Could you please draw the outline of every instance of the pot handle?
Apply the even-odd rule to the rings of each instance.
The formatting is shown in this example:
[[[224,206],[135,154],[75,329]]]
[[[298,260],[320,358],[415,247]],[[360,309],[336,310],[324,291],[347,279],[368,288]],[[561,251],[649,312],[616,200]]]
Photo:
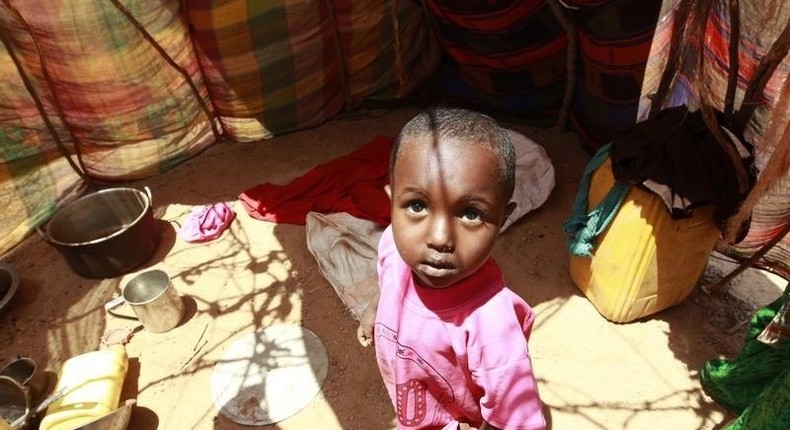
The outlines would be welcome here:
[[[149,208],[150,207],[153,211],[153,204],[152,193],[149,187],[147,186],[144,187],[145,192],[148,197]]]
[[[126,315],[115,312],[114,309],[127,302],[122,295],[109,301],[104,304],[104,308],[106,312],[116,317],[134,320],[139,320],[138,318],[130,315]]]
[[[43,229],[39,226],[35,226],[35,229],[45,242],[50,243],[48,244],[53,244],[53,242],[44,229]]]

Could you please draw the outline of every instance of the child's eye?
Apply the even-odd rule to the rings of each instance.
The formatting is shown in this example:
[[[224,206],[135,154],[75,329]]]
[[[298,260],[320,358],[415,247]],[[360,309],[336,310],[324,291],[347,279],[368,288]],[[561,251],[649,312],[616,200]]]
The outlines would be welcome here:
[[[475,209],[471,208],[467,208],[462,211],[461,216],[462,220],[469,222],[482,222],[482,213]]]
[[[420,213],[426,209],[426,206],[424,202],[418,201],[411,201],[413,202],[409,202],[406,206],[407,211],[411,212],[412,213]]]

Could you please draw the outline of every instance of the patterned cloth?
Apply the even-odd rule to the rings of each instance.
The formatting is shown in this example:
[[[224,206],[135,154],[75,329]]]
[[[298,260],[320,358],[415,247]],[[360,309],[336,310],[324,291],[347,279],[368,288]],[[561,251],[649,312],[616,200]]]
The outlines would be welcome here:
[[[710,2],[710,10],[702,34],[687,21],[679,22],[683,5],[688,5],[692,11],[703,10],[696,1],[664,0],[653,39],[641,94],[638,121],[647,119],[651,111],[667,107],[686,105],[693,110],[703,101],[717,111],[725,112],[725,101],[729,71],[728,53],[730,22],[727,2]],[[758,98],[758,106],[743,130],[744,140],[754,145],[755,165],[758,169],[757,184],[761,182],[763,169],[770,164],[773,154],[779,153],[782,145],[787,146],[790,135],[787,130],[790,119],[787,101],[790,96],[790,55],[784,55]],[[740,20],[739,65],[735,106],[737,111],[747,85],[754,77],[760,61],[778,38],[790,21],[790,4],[784,0],[740,1]],[[746,260],[767,243],[777,237],[790,220],[790,171],[785,160],[776,160],[785,167],[778,170],[776,182],[757,198],[745,238],[737,244],[718,243],[718,251]],[[790,277],[790,235],[786,235],[758,261],[759,265],[771,267],[786,277]],[[664,106],[652,106],[667,64],[677,59],[679,64],[666,93]],[[771,130],[770,138],[763,139],[763,135]],[[670,52],[675,52],[677,57],[669,58]],[[677,45],[677,50],[672,49],[673,40]],[[700,69],[700,52],[703,57]]]
[[[553,121],[560,107],[563,94],[566,74],[565,60],[566,34],[545,0],[491,2],[487,1],[465,2],[442,0],[430,0],[425,2],[433,21],[444,55],[442,69],[442,88],[445,97],[456,102],[487,110],[540,121]]]
[[[332,1],[328,0],[284,0],[251,2],[247,0],[196,0],[184,2],[193,31],[194,43],[224,130],[231,139],[245,142],[319,125],[340,113],[345,108],[354,108],[363,101],[388,101],[404,97],[436,70],[439,58],[438,46],[430,39],[422,10],[412,2],[389,0]]]
[[[574,1],[570,3],[582,3],[582,9],[570,13],[578,24],[578,78],[572,112],[572,119],[583,141],[584,145],[593,150],[617,137],[636,122],[641,88],[661,0],[610,0],[606,1],[586,2]]]
[[[67,151],[75,167],[88,176],[104,180],[136,179],[167,171],[214,141],[209,121],[185,79],[154,47],[125,15],[109,0],[65,0],[61,1],[27,0],[0,3],[0,23],[3,39],[0,49],[0,149],[0,198],[4,205],[0,221],[0,252],[7,251],[54,212],[56,205],[79,196],[86,185],[62,155]],[[195,82],[204,101],[207,95],[185,25],[180,16],[178,0],[141,0],[129,3],[128,11]],[[56,141],[62,142],[64,148],[59,150]]]
[[[90,0],[11,0],[0,3],[0,77],[0,198],[6,204],[0,218],[0,253],[5,253],[50,216],[58,205],[78,197],[87,187],[83,177],[112,181],[144,178],[172,169],[216,140],[211,125],[231,140],[248,141],[318,125],[342,112],[368,102],[387,102],[407,97],[438,69],[439,49],[428,29],[423,9],[415,2],[390,0],[288,0],[257,2],[242,0],[142,0],[138,1]]]
[[[341,60],[334,47],[329,12],[322,1],[290,1],[284,0],[251,2],[244,0],[199,0],[184,2],[188,18],[193,32],[194,44],[224,131],[230,139],[243,142],[257,140],[301,128],[318,125],[340,112],[343,107],[343,95],[340,76]]]

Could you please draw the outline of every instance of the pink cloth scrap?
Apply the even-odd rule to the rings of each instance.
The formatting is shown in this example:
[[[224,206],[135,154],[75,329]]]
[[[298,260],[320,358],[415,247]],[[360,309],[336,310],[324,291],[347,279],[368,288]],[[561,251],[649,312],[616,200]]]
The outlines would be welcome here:
[[[253,218],[272,222],[305,225],[307,212],[331,213],[346,212],[355,217],[372,221],[382,226],[388,225],[390,218],[390,203],[383,187],[388,183],[389,155],[393,141],[392,137],[378,136],[370,142],[350,153],[313,168],[303,175],[284,185],[265,183],[254,186],[244,191],[239,197],[243,206]]]
[[[195,207],[190,214],[188,218],[178,232],[179,236],[184,240],[192,243],[209,241],[218,238],[228,227],[235,217],[235,212],[226,202],[221,202]]]

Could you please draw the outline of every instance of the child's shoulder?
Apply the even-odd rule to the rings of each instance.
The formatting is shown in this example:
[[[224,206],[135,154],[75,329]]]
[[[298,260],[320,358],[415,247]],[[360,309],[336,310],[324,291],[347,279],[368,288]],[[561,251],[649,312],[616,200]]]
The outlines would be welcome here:
[[[473,311],[480,317],[487,315],[492,316],[497,316],[497,318],[492,318],[492,324],[496,326],[499,322],[508,320],[521,321],[525,319],[534,319],[534,312],[531,306],[520,296],[507,287],[503,287],[497,291],[487,300]]]

